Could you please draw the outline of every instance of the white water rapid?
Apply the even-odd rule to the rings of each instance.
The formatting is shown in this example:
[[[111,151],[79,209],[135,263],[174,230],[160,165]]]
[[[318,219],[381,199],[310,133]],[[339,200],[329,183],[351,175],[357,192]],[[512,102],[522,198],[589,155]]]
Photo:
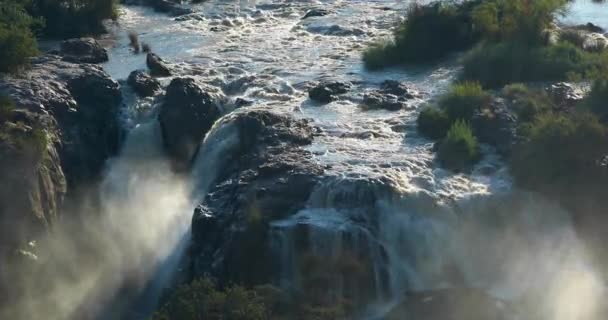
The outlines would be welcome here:
[[[567,213],[542,198],[515,190],[503,162],[489,146],[484,159],[471,174],[453,174],[435,166],[432,142],[417,135],[414,124],[420,105],[444,91],[459,71],[452,60],[432,68],[396,69],[373,73],[365,71],[360,60],[361,50],[372,40],[388,35],[411,1],[386,0],[260,1],[211,0],[192,6],[195,14],[174,18],[137,6],[123,6],[118,24],[113,26],[113,46],[104,68],[115,78],[124,80],[132,70],[145,67],[145,56],[130,53],[126,32],[134,32],[160,56],[171,63],[177,75],[187,75],[227,91],[231,99],[242,98],[252,101],[255,106],[310,119],[324,132],[308,147],[317,162],[327,168],[325,183],[317,186],[305,208],[291,217],[271,223],[273,244],[282,270],[279,281],[284,286],[294,285],[295,248],[294,229],[303,224],[311,231],[306,235],[315,254],[332,257],[346,247],[366,256],[373,270],[373,295],[377,301],[368,312],[374,316],[387,305],[397,302],[406,290],[424,290],[459,285],[478,287],[501,299],[527,300],[538,306],[540,320],[583,320],[605,288],[598,280],[574,231]],[[124,307],[131,310],[126,319],[140,319],[150,314],[163,290],[179,272],[178,265],[187,246],[193,209],[205,195],[226,155],[238,144],[239,135],[227,115],[215,125],[202,144],[191,175],[174,174],[161,148],[159,128],[153,116],[157,109],[151,99],[129,100],[125,121],[131,129],[120,156],[108,162],[97,206],[81,206],[80,221],[70,221],[68,212],[49,238],[37,244],[44,265],[36,269],[37,275],[22,279],[28,298],[8,311],[1,319],[116,319]],[[424,98],[401,111],[363,110],[359,107],[364,93],[374,89],[385,79],[398,80],[424,92]],[[349,81],[354,85],[350,94],[323,107],[309,102],[306,91],[311,82],[323,80]],[[579,23],[591,22],[606,27],[606,5],[577,0],[565,21]],[[330,10],[330,15],[300,20],[314,6]],[[121,306],[126,300],[134,306]]]

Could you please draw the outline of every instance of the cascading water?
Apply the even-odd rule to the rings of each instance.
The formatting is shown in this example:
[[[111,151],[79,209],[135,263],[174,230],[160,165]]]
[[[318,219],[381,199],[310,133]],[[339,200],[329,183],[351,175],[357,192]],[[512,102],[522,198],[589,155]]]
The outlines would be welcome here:
[[[132,129],[119,156],[108,161],[106,173],[99,189],[98,199],[99,207],[83,205],[80,212],[64,213],[75,215],[60,221],[51,235],[40,240],[38,262],[32,274],[25,275],[20,284],[25,290],[23,299],[3,314],[1,318],[62,320],[69,319],[146,319],[156,307],[162,291],[173,282],[190,240],[189,229],[194,208],[213,179],[225,151],[238,143],[238,136],[234,135],[229,126],[215,126],[201,146],[202,154],[197,162],[195,174],[191,177],[174,173],[162,147],[160,129],[158,121],[148,120]]]
[[[258,106],[313,119],[323,132],[309,148],[316,160],[328,168],[327,178],[313,193],[306,207],[292,216],[272,223],[272,243],[281,271],[279,282],[283,287],[296,289],[303,285],[302,264],[312,269],[309,256],[321,256],[335,270],[363,270],[354,287],[347,276],[338,276],[329,295],[336,297],[358,291],[367,291],[359,295],[381,304],[399,301],[405,291],[458,286],[480,287],[504,299],[529,299],[542,307],[543,318],[559,320],[581,316],[590,306],[574,307],[564,301],[584,299],[589,305],[603,288],[597,281],[564,211],[534,195],[521,194],[513,190],[508,173],[492,149],[471,175],[456,175],[435,167],[431,142],[418,136],[415,129],[416,108],[392,112],[379,110],[365,112],[358,108],[362,94],[386,79],[400,80],[424,91],[430,97],[443,90],[458,71],[449,62],[432,70],[398,70],[370,73],[362,69],[359,56],[361,48],[371,39],[388,35],[392,24],[408,5],[408,1],[324,1],[322,5],[334,13],[325,16],[299,20],[313,4],[300,2],[248,1],[210,1],[195,7],[196,14],[174,19],[138,7],[127,7],[121,19],[122,28],[139,32],[142,39],[164,58],[177,63],[173,66],[177,74],[197,77],[200,81],[224,88],[226,94],[251,100]],[[145,249],[157,248],[159,239],[174,232],[173,248],[186,229],[193,203],[203,197],[223,159],[239,142],[239,133],[229,115],[217,122],[202,146],[194,166],[192,179],[166,175],[166,162],[144,171],[144,162],[135,161],[113,175],[119,178],[129,177],[152,186],[133,191],[121,184],[109,187],[124,196],[128,191],[146,199],[159,193],[174,196],[176,186],[166,188],[175,177],[179,199],[159,215],[168,222],[163,228],[142,231],[141,241],[146,241]],[[304,93],[309,81],[324,79],[352,82],[356,93],[322,107],[311,104]],[[117,78],[126,78],[127,72],[144,66],[144,58],[130,53],[123,30],[105,68]],[[143,260],[157,262],[169,254],[170,248],[151,255],[129,257],[138,246],[131,244],[119,255],[125,266],[110,267],[109,272],[126,270],[145,281],[162,273],[140,271]],[[140,216],[111,238],[126,238],[144,225],[157,225],[144,219],[156,216],[159,199],[152,199],[149,208],[131,207],[129,211],[155,213]],[[574,9],[578,12],[591,12],[579,1]],[[363,266],[340,264],[354,259]],[[163,187],[154,188],[155,181],[163,181]],[[568,17],[569,22],[587,22]],[[552,294],[533,292],[544,289]]]

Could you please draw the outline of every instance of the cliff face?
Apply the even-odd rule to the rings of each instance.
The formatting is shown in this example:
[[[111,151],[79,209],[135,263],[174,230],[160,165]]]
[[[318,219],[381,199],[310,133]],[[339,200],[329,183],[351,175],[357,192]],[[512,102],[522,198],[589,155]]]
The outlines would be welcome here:
[[[117,152],[120,143],[121,131],[118,119],[118,109],[121,102],[120,85],[105,73],[99,65],[71,63],[59,56],[49,55],[34,59],[30,69],[17,76],[5,76],[0,79],[0,93],[14,102],[15,110],[8,112],[0,128],[0,174],[3,178],[0,182],[0,222],[1,244],[7,249],[11,249],[33,239],[37,233],[47,230],[57,218],[67,193],[76,193],[86,185],[94,182],[102,170],[106,159]]]

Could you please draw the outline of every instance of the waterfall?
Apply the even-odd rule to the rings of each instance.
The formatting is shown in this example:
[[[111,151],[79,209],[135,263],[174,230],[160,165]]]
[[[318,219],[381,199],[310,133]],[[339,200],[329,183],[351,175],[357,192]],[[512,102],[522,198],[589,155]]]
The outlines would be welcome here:
[[[538,195],[522,192],[511,192],[493,195],[479,195],[447,204],[421,191],[416,192],[387,187],[376,182],[337,178],[317,187],[305,208],[293,216],[272,224],[273,246],[282,265],[280,284],[284,287],[297,285],[301,276],[297,273],[303,252],[314,254],[327,265],[346,251],[353,251],[359,262],[370,266],[373,284],[365,286],[376,293],[364,313],[381,306],[399,301],[406,292],[447,288],[469,287],[482,289],[498,298],[516,302],[528,299],[542,319],[565,319],[564,315],[588,312],[589,308],[578,308],[564,299],[590,304],[603,288],[586,255],[585,249],[575,234],[568,212]]]
[[[238,131],[219,120],[201,145],[201,151],[195,162],[192,176],[174,173],[163,151],[159,125],[156,120],[141,124],[131,130],[118,157],[108,160],[106,170],[98,192],[76,210],[64,213],[65,217],[46,238],[38,240],[38,264],[32,267],[31,272],[23,272],[20,287],[24,288],[24,298],[0,316],[4,318],[64,320],[69,319],[116,319],[121,316],[130,319],[146,318],[153,311],[163,290],[172,283],[190,239],[189,229],[194,208],[205,194],[226,155],[238,143]]]

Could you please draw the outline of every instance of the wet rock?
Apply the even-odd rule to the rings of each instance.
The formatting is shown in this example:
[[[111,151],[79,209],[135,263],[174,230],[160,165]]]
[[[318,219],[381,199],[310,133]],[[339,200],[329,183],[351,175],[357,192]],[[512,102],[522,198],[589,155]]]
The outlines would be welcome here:
[[[201,205],[195,213],[192,228],[194,237],[191,259],[193,276],[208,274],[215,276],[223,283],[238,279],[244,283],[264,283],[274,275],[270,244],[267,240],[269,230],[267,222],[292,214],[303,207],[313,188],[323,173],[322,168],[312,160],[312,155],[301,147],[312,143],[314,128],[305,120],[297,120],[291,117],[262,110],[237,111],[226,125],[234,125],[240,138],[238,145],[225,159],[217,170],[217,178]]]
[[[416,90],[401,82],[393,80],[386,80],[380,84],[380,91],[387,94],[391,94],[402,98],[409,99],[414,99],[420,97],[420,93]]]
[[[371,92],[365,94],[363,100],[363,107],[366,109],[382,109],[390,111],[397,111],[407,106],[405,102],[398,97],[392,94],[383,94],[380,92]]]
[[[67,191],[67,185],[57,149],[59,140],[58,132],[53,128],[54,120],[48,115],[38,114],[24,110],[18,110],[12,114],[6,122],[0,119],[0,174],[3,178],[0,182],[0,243],[8,247],[14,248],[29,241],[35,236],[45,232],[57,221],[64,198]]]
[[[127,82],[139,96],[144,97],[153,96],[162,89],[160,83],[142,70],[136,70],[131,72],[128,78]]]
[[[16,108],[8,121],[0,125],[0,130],[6,130],[0,139],[0,171],[3,178],[0,184],[0,225],[12,228],[12,233],[1,229],[2,243],[30,239],[40,232],[47,230],[57,218],[67,192],[77,193],[82,185],[89,185],[98,179],[107,159],[117,153],[122,137],[118,116],[121,97],[119,85],[106,74],[100,66],[89,64],[77,64],[64,61],[61,56],[47,55],[32,59],[30,68],[19,76],[6,75],[0,81],[0,92],[14,101]],[[15,149],[14,141],[25,141],[25,148]]]
[[[575,26],[574,28],[580,30],[586,31],[594,33],[605,33],[605,29],[590,22],[588,22],[588,23]]]
[[[153,53],[148,53],[146,57],[146,63],[150,71],[150,74],[154,76],[170,76],[171,74],[170,68],[167,65],[159,56]]]
[[[407,101],[421,97],[420,93],[403,83],[392,80],[386,80],[380,84],[380,89],[369,92],[364,95],[362,106],[365,109],[382,109],[392,111],[396,111],[410,107]]]
[[[451,289],[445,289],[428,291],[412,292],[408,292],[401,303],[388,313],[384,319],[389,320],[413,319],[424,320],[444,320],[448,319],[461,320],[503,320],[516,318],[514,315],[514,310],[509,309],[506,303],[489,295],[482,291],[477,289],[461,288],[455,288]]]
[[[576,27],[568,27],[560,30],[560,39],[569,41],[585,51],[594,52],[599,52],[605,50],[608,46],[608,39],[604,34],[597,32],[591,32],[587,30]]]
[[[474,132],[480,142],[487,143],[496,147],[499,153],[504,155],[508,155],[517,140],[517,118],[506,105],[504,100],[500,98],[496,98],[493,102],[490,108],[481,110],[475,113],[471,122]]]
[[[18,107],[32,112],[51,115],[55,119],[62,138],[62,146],[59,150],[63,168],[69,181],[92,181],[99,173],[107,157],[116,153],[120,141],[121,131],[118,121],[118,110],[122,99],[119,84],[108,76],[100,66],[89,64],[75,64],[63,61],[58,56],[48,55],[33,59],[31,67],[25,75],[18,77],[4,77],[0,82],[0,91],[12,98]]]
[[[574,84],[565,82],[560,82],[558,83],[552,84],[546,88],[546,91],[559,109],[564,111],[567,110],[572,110],[578,102],[580,102],[585,96],[585,92],[578,86]]]
[[[249,106],[253,104],[254,102],[254,101],[242,98],[239,98],[235,99],[235,107],[238,108],[246,106]]]
[[[350,89],[350,84],[346,83],[338,82],[326,82],[318,85],[309,90],[309,95],[310,99],[317,102],[326,104],[336,100],[338,95],[347,93]]]
[[[307,27],[308,32],[315,33],[324,35],[335,36],[360,36],[365,34],[364,30],[356,28],[348,28],[337,25],[323,26],[311,25]]]
[[[307,11],[305,14],[302,18],[302,19],[306,19],[312,17],[316,17],[325,16],[330,14],[334,12],[331,11],[326,9],[317,8]]]
[[[193,78],[184,77],[173,79],[166,90],[166,95],[159,115],[164,145],[169,155],[173,158],[178,169],[188,169],[205,135],[222,113],[223,96],[212,88],[199,83]]]
[[[78,63],[100,63],[108,61],[108,55],[106,49],[101,46],[94,38],[81,38],[79,39],[71,39],[63,41],[60,46],[60,52],[64,60],[66,61]]]

